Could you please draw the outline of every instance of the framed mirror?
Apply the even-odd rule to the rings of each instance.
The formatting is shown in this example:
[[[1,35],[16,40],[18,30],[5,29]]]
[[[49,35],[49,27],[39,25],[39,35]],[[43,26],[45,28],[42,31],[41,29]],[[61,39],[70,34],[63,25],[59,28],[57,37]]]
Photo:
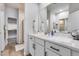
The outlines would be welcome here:
[[[53,3],[47,7],[47,15],[48,27],[47,26],[48,32],[54,31],[58,32],[67,31],[67,25],[69,13],[69,4],[67,3]]]

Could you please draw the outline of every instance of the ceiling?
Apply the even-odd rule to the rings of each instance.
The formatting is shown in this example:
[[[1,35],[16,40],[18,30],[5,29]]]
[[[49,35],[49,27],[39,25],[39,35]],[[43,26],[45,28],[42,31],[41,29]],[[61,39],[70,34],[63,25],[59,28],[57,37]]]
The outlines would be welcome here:
[[[6,5],[7,7],[18,8],[19,4],[20,3],[6,3]]]
[[[6,5],[7,7],[18,8],[21,6],[21,8],[24,8],[24,4],[22,3],[6,3]]]
[[[53,3],[51,4],[47,7],[48,11],[56,12],[60,12],[62,10],[63,11],[64,10],[68,10],[69,8],[69,4],[67,3]]]
[[[69,13],[72,13],[78,10],[79,10],[79,3],[72,3],[68,5],[70,6],[69,9]]]

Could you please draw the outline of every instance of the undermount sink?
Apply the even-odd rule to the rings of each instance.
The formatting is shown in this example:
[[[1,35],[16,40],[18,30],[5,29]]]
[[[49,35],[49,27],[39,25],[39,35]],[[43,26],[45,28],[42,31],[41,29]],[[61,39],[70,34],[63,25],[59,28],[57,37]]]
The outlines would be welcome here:
[[[64,42],[67,42],[69,43],[73,40],[71,38],[63,37],[55,36],[57,37],[53,37],[53,39]]]
[[[54,40],[66,43],[71,43],[73,39],[71,36],[72,35],[66,34],[59,33],[57,34],[56,34],[50,37],[51,40]]]

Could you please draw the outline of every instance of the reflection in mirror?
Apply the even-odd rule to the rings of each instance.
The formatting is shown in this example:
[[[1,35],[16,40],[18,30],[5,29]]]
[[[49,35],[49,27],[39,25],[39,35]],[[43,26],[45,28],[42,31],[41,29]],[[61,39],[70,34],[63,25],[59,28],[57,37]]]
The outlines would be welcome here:
[[[53,29],[55,32],[58,28],[58,24],[53,22]]]
[[[59,31],[67,31],[67,28],[68,18],[63,18],[65,19],[60,19],[59,22]]]
[[[57,3],[53,4],[54,3],[50,4],[47,8],[47,15],[48,27],[47,26],[48,32],[54,31],[58,32],[67,31],[67,25],[69,12],[69,4],[67,3]]]
[[[60,19],[59,22],[59,31],[64,31],[65,29],[65,20],[64,19]]]

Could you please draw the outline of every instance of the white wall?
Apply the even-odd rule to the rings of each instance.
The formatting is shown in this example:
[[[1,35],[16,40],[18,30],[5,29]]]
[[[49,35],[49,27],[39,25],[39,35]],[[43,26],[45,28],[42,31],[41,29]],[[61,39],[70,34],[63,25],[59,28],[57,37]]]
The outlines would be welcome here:
[[[37,15],[38,17],[38,5],[33,3],[28,3],[30,4],[26,3],[25,6],[25,13],[24,26],[24,53],[25,55],[28,54],[29,50],[29,43],[27,42],[29,42],[28,38],[28,34],[31,33],[33,33],[32,25],[33,27],[32,22],[36,17]]]
[[[40,3],[40,8],[43,9],[41,8],[45,8],[49,5],[53,3]]]
[[[44,8],[40,8],[40,19],[39,19],[40,21],[39,21],[40,23],[39,24],[40,33],[42,31],[42,32],[46,32],[47,31],[47,25],[46,25],[46,21],[47,21],[47,8],[45,7]],[[43,24],[41,23],[43,21],[44,23]],[[44,25],[43,24],[44,24]]]
[[[18,18],[18,10],[16,8],[6,7],[6,16],[9,17]]]
[[[0,52],[4,50],[5,46],[4,35],[4,19],[5,15],[4,12],[5,14],[4,8],[5,10],[5,7],[3,3],[0,3]]]
[[[39,22],[41,28],[41,25],[43,27],[41,29],[40,27],[40,32],[42,30],[44,33],[49,31],[49,25],[47,25],[47,23],[48,19],[47,21],[48,15],[47,11],[48,12],[47,10],[47,6],[48,6],[52,3],[40,3],[40,24]],[[44,23],[44,25],[42,25],[41,24],[41,21],[45,22]],[[50,14],[50,13],[49,12],[49,14]]]
[[[77,11],[76,11],[72,13],[69,15],[68,24],[68,30],[71,31],[77,29],[79,29],[79,10]]]
[[[24,15],[25,17],[24,12],[24,5],[23,4],[19,4],[18,17],[19,18],[18,21],[18,36],[17,41],[18,39],[17,43],[23,43],[24,40],[22,36],[24,36],[23,32],[24,30],[22,28],[23,24],[22,23],[24,20]]]

